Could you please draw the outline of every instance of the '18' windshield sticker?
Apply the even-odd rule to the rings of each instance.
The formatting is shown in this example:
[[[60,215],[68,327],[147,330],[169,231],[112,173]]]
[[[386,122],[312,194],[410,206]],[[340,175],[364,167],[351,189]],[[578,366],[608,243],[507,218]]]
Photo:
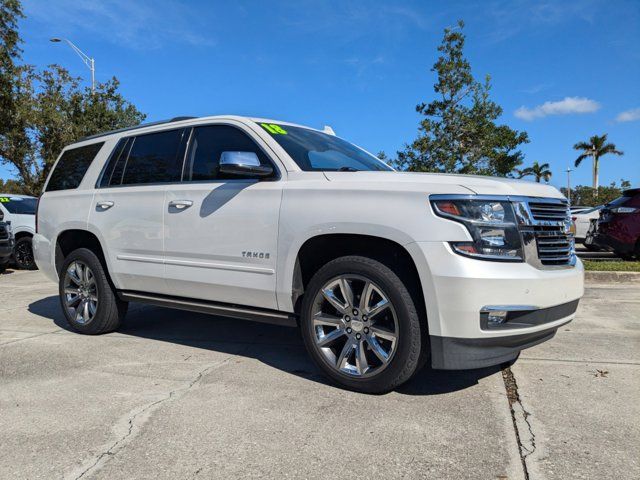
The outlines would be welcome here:
[[[280,125],[274,124],[261,123],[261,126],[270,133],[276,135],[274,134],[279,134],[286,135],[288,131],[284,130]]]

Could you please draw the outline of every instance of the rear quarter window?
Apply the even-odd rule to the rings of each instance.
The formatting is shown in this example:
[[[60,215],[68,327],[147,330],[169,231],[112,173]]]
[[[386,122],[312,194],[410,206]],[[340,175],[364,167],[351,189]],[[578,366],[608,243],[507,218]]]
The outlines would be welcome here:
[[[101,142],[81,147],[70,149],[63,153],[49,179],[45,191],[55,191],[73,189],[78,188],[86,172],[97,154],[105,143]]]

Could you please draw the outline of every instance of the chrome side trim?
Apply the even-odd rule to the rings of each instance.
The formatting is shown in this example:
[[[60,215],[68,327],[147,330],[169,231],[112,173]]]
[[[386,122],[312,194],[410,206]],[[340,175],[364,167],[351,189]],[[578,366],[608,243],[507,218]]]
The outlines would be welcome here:
[[[116,255],[117,260],[129,261],[147,263],[159,264],[163,264],[164,262],[163,258],[150,257],[131,255]]]
[[[214,269],[234,271],[238,271],[269,275],[275,275],[275,270],[271,268],[224,264],[205,262],[199,262],[183,260],[165,259],[164,262],[166,265],[170,265],[192,267]]]
[[[118,260],[138,262],[144,263],[161,264],[179,266],[202,268],[236,271],[260,274],[269,275],[275,275],[275,270],[271,268],[225,264],[205,262],[199,262],[183,260],[166,259],[154,257],[150,257],[131,255],[116,255]]]

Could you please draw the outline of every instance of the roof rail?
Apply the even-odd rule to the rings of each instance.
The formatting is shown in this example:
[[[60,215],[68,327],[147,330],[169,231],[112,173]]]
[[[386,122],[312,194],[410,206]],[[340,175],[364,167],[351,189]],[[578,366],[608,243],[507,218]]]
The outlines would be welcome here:
[[[80,138],[77,142],[93,139],[113,134],[136,130],[147,127],[165,124],[197,118],[193,116],[178,116],[167,120],[163,120],[141,124],[135,126],[129,127],[103,132],[96,134]]]

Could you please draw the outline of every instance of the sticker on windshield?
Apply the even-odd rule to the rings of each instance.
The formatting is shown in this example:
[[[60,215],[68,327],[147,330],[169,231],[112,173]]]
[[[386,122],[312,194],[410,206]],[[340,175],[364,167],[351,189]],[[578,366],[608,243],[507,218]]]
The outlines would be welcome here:
[[[8,197],[0,197],[0,203],[8,203],[12,200]]]
[[[272,124],[262,123],[260,125],[271,134],[279,134],[286,135],[287,131],[285,130],[280,126],[276,124]]]

